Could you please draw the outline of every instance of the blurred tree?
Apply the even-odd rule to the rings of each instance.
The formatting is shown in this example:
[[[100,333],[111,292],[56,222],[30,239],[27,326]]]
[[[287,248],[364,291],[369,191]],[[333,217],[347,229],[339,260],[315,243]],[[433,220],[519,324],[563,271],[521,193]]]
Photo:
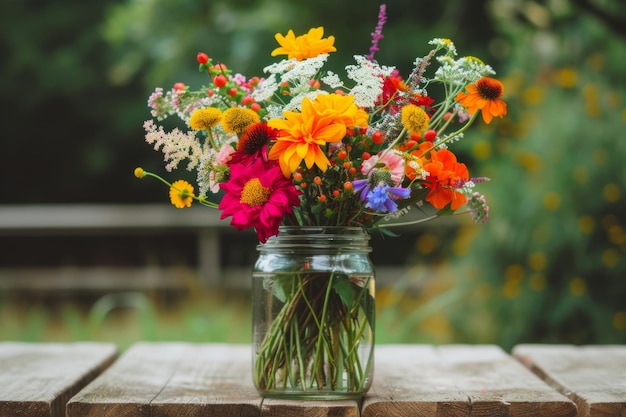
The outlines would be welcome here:
[[[616,35],[604,21],[568,3],[523,1],[503,3],[495,0],[492,4],[500,32],[511,50],[505,81],[505,98],[510,109],[507,118],[487,128],[470,132],[460,144],[476,162],[473,174],[490,176],[493,181],[484,185],[491,207],[489,223],[479,226],[465,225],[455,240],[442,242],[454,255],[447,260],[453,265],[443,276],[424,277],[421,287],[437,289],[438,297],[428,290],[413,301],[428,308],[428,315],[417,310],[412,321],[418,333],[428,328],[428,322],[437,319],[438,329],[447,328],[447,333],[423,332],[422,337],[445,342],[496,343],[507,348],[522,342],[589,343],[626,343],[626,211],[626,172],[622,166],[626,155],[626,142],[621,140],[626,122],[626,63],[622,58],[626,40]]]
[[[61,203],[162,201],[160,185],[134,182],[131,173],[137,163],[157,172],[161,167],[152,150],[143,141],[142,121],[150,115],[145,102],[154,87],[171,85],[178,80],[200,84],[205,80],[195,69],[195,54],[202,50],[242,74],[257,75],[272,59],[268,53],[275,47],[274,34],[292,29],[302,32],[313,26],[326,26],[326,33],[336,36],[339,53],[333,56],[330,66],[338,72],[352,60],[352,55],[368,53],[371,33],[376,23],[379,1],[363,0],[356,9],[353,4],[328,0],[296,3],[285,0],[231,0],[227,1],[173,0],[107,0],[93,4],[70,0],[51,3],[38,0],[5,0],[0,17],[0,51],[4,59],[0,74],[7,81],[0,86],[0,93],[8,105],[2,114],[5,128],[2,151],[10,156],[0,168],[3,186],[0,203]],[[388,4],[388,22],[378,59],[408,74],[414,57],[426,53],[426,41],[438,35],[458,39],[469,53],[484,56],[483,50],[494,35],[493,25],[485,8],[486,0],[469,3],[459,0],[449,0],[416,8],[413,0],[397,0]]]

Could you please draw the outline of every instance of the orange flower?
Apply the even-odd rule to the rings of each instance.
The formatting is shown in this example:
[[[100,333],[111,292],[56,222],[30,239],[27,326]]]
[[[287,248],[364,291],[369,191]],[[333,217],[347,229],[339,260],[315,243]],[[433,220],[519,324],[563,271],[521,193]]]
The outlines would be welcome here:
[[[296,59],[300,61],[304,59],[316,57],[321,54],[325,54],[336,51],[334,44],[334,35],[327,38],[322,38],[324,31],[323,27],[311,28],[307,34],[296,37],[293,31],[289,30],[286,36],[278,33],[274,36],[280,46],[272,51],[270,55],[274,56],[283,54],[287,55],[288,59]]]
[[[467,85],[466,89],[469,93],[459,92],[455,98],[455,100],[465,107],[470,114],[474,114],[480,109],[484,122],[489,124],[494,117],[503,117],[507,112],[507,107],[505,102],[500,99],[504,92],[504,88],[501,82],[495,79],[487,77],[482,77],[476,83]]]
[[[457,162],[457,157],[449,150],[444,148],[436,151],[430,151],[430,160],[424,163],[423,168],[428,174],[424,185],[430,190],[425,200],[431,203],[436,209],[444,209],[449,203],[452,210],[456,210],[466,202],[466,197],[461,193],[457,191],[457,187],[461,184],[469,180],[469,174],[465,164]]]
[[[268,126],[279,130],[277,140],[271,148],[267,158],[271,160],[278,160],[283,174],[288,178],[298,167],[303,160],[309,169],[315,164],[325,172],[330,163],[321,147],[331,142],[339,142],[344,138],[348,127],[358,126],[365,127],[367,120],[367,114],[355,105],[353,97],[334,94],[320,94],[313,102],[307,98],[303,99],[301,112],[284,112],[285,119],[272,119],[267,122]]]

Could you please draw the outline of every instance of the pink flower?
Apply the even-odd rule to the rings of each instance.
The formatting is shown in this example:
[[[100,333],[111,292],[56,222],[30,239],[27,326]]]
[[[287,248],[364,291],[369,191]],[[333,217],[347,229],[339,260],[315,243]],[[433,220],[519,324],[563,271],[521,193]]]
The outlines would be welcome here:
[[[390,177],[394,186],[399,186],[403,180],[405,168],[405,163],[403,158],[391,151],[387,152],[383,152],[373,156],[361,164],[361,173],[369,177],[376,171],[382,170],[389,171]],[[385,166],[376,166],[382,163]]]
[[[255,228],[260,242],[265,243],[269,237],[277,234],[284,215],[292,213],[294,206],[299,206],[300,202],[298,197],[301,193],[296,188],[289,178],[284,177],[278,165],[265,165],[261,159],[257,159],[249,165],[241,164],[234,164],[230,166],[230,181],[219,185],[226,192],[219,205],[219,209],[223,210],[220,219],[232,216],[230,224],[240,231],[251,227]]]

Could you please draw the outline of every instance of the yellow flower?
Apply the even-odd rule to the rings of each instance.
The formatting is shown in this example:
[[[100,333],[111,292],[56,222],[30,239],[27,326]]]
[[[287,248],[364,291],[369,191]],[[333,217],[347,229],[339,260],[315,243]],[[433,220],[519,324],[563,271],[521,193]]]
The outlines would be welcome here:
[[[354,104],[354,97],[350,95],[334,94],[320,94],[316,96],[313,105],[320,117],[331,118],[335,122],[343,123],[346,127],[367,127],[369,117],[368,113]]]
[[[260,117],[256,112],[248,108],[233,107],[224,111],[221,124],[225,131],[239,135],[245,131],[247,127],[254,123],[260,122]]]
[[[175,207],[179,208],[190,207],[193,199],[194,193],[193,195],[194,190],[193,186],[184,180],[177,180],[171,185],[169,193],[170,198],[171,202]]]
[[[282,171],[285,177],[289,177],[299,166],[303,160],[307,168],[317,165],[321,170],[325,172],[330,163],[321,147],[331,142],[339,142],[344,138],[348,126],[366,126],[367,114],[355,105],[353,97],[334,94],[319,94],[314,102],[304,97],[301,112],[284,112],[285,119],[272,119],[268,121],[268,126],[279,130],[277,140],[270,150],[268,158],[272,160],[278,160]]]
[[[420,134],[428,128],[430,120],[428,114],[420,107],[412,104],[408,104],[402,108],[401,113],[401,119],[403,124],[408,131],[412,134]]]
[[[455,100],[465,107],[470,114],[474,114],[480,109],[484,122],[488,125],[494,117],[503,117],[507,112],[507,107],[505,102],[501,100],[504,90],[502,83],[495,79],[487,77],[482,77],[476,83],[466,86],[467,93],[459,92],[455,98]]]
[[[293,30],[289,30],[286,36],[278,33],[274,36],[280,46],[271,52],[271,56],[283,55],[287,55],[288,59],[296,59],[299,61],[309,58],[315,57],[321,54],[325,54],[336,51],[334,44],[334,35],[327,38],[322,38],[324,31],[324,27],[310,28],[307,34],[296,37]]]
[[[212,107],[197,109],[191,116],[189,122],[190,127],[195,130],[208,130],[219,124],[222,118],[222,113],[219,109]]]

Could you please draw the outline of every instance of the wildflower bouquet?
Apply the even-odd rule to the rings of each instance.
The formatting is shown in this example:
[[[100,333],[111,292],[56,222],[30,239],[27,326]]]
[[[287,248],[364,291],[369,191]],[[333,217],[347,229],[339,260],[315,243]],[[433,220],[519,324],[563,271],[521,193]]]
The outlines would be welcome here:
[[[198,69],[208,75],[207,85],[195,90],[180,82],[168,91],[157,88],[147,101],[156,122],[175,115],[184,122],[185,128],[167,131],[152,120],[145,121],[146,141],[165,154],[166,170],[171,171],[185,161],[187,170],[196,170],[198,190],[183,179],[171,183],[156,174],[137,168],[134,175],[155,177],[169,186],[171,202],[177,207],[189,207],[193,201],[221,210],[221,219],[231,217],[230,224],[239,230],[254,228],[261,243],[278,234],[280,225],[305,226],[355,226],[383,230],[406,223],[388,221],[405,215],[412,208],[434,207],[436,214],[419,221],[459,211],[464,206],[477,223],[486,221],[488,210],[484,197],[474,190],[476,183],[487,178],[471,178],[466,167],[449,148],[480,115],[485,123],[506,114],[502,84],[491,76],[495,71],[475,57],[458,57],[452,40],[437,38],[429,42],[431,51],[415,60],[412,72],[404,79],[395,68],[379,64],[374,58],[386,18],[383,4],[368,56],[355,55],[355,63],[345,68],[345,82],[338,74],[322,69],[335,49],[333,36],[324,37],[324,28],[318,26],[297,37],[292,30],[274,36],[279,45],[270,55],[287,57],[263,69],[265,75],[248,78],[213,60],[203,51],[197,55]],[[297,370],[314,361],[320,350],[304,352],[278,331],[287,324],[280,322],[272,335],[285,356],[275,362],[261,365],[277,372],[291,362]],[[361,322],[340,317],[330,323],[320,322],[319,316],[300,325],[318,328],[314,333],[332,335],[338,325],[360,328]],[[310,300],[295,297],[283,301],[285,309],[310,310]],[[344,303],[338,291],[328,291],[327,295]],[[352,284],[357,300],[363,288]],[[299,374],[290,376],[293,385],[300,383]],[[341,309],[347,315],[359,305]],[[348,361],[342,367],[354,368],[359,365]],[[337,348],[326,353],[332,357]],[[353,346],[341,346],[349,352]]]

